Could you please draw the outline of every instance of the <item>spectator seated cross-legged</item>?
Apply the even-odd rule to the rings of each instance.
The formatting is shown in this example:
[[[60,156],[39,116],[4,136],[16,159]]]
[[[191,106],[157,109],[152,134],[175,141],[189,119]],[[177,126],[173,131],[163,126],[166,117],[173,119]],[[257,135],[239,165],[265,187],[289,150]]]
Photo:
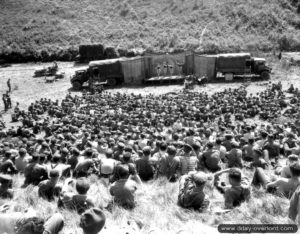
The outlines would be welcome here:
[[[254,174],[252,184],[255,186],[262,186],[267,189],[268,192],[274,193],[280,196],[290,198],[300,184],[300,163],[298,162],[294,162],[289,166],[290,168],[291,173],[292,177],[290,178],[278,177],[278,178],[274,176],[272,177],[267,175],[265,171],[261,168],[256,168],[256,170]]]
[[[128,167],[120,166],[119,167],[118,171],[119,179],[120,180],[118,180],[112,184],[110,188],[110,192],[113,197],[114,202],[119,205],[125,208],[129,209],[133,209],[135,206],[135,193],[137,189],[137,183],[129,177],[129,172]]]
[[[207,175],[205,173],[201,172],[193,172],[183,176],[180,179],[180,183],[178,199],[178,203],[181,207],[201,211],[207,208],[209,204],[209,200],[207,194],[206,196],[203,190],[205,185],[205,184],[208,179]]]
[[[246,177],[242,175],[242,173],[240,169],[236,168],[229,168],[215,173],[214,177],[214,184],[217,189],[223,194],[224,194],[225,200],[225,209],[231,209],[235,207],[240,205],[241,203],[249,200],[250,196],[250,184]],[[220,176],[225,173],[228,173],[229,183],[231,185],[226,185],[225,183],[220,181]]]
[[[59,179],[59,171],[55,170],[51,170],[50,173],[49,179],[43,181],[39,183],[38,188],[38,195],[41,197],[50,201],[54,200],[54,197],[59,195],[59,194],[61,190],[61,186],[57,184],[57,183]]]
[[[66,184],[68,187],[69,183],[74,184],[74,181],[70,180],[65,181],[65,185],[62,190],[60,197],[58,201],[58,207],[62,207],[71,210],[76,210],[78,214],[82,214],[86,210],[95,206],[94,203],[93,199],[89,196],[88,197],[87,193],[90,188],[89,182],[88,182],[86,178],[82,177],[83,178],[78,178],[76,181],[76,192],[75,192],[71,190],[66,190]]]

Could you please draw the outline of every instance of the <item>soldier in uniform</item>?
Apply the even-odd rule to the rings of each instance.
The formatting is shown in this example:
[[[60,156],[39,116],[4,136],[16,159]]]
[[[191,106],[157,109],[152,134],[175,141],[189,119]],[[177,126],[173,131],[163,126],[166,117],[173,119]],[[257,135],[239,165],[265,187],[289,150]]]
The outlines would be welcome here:
[[[8,91],[10,94],[11,90],[11,86],[10,79],[7,80]]]
[[[6,95],[7,99],[7,104],[9,109],[12,108],[11,98],[8,91],[7,91]]]
[[[8,102],[6,94],[3,94],[2,101],[3,99],[4,109],[6,112],[8,109]]]

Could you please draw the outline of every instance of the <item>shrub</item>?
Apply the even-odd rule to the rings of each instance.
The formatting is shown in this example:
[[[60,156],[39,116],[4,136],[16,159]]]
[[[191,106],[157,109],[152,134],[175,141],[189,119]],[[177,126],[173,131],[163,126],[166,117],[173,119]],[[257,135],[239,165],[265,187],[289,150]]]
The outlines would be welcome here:
[[[0,53],[7,57],[12,62],[35,61],[39,59],[43,61],[62,59],[66,61],[74,58],[79,53],[73,47],[77,47],[81,44],[89,44],[99,41],[104,44],[114,46],[119,45],[123,48],[139,46],[145,48],[151,47],[155,52],[161,52],[170,49],[191,49],[200,47],[198,41],[201,36],[201,31],[205,25],[209,25],[205,33],[201,49],[207,52],[228,52],[239,51],[247,49],[260,49],[264,51],[269,51],[279,48],[290,51],[300,49],[299,36],[297,31],[300,27],[299,17],[296,12],[300,12],[299,2],[295,0],[283,0],[265,1],[255,0],[249,1],[245,0],[237,1],[233,0],[221,1],[198,0],[177,2],[177,0],[161,1],[155,0],[146,2],[141,0],[124,2],[114,1],[95,1],[91,4],[85,5],[75,1],[46,0],[42,1],[29,0],[25,4],[15,0],[10,0],[11,3],[3,2],[0,15],[1,27]],[[117,53],[108,54],[108,57],[117,57]],[[72,21],[63,21],[71,17]],[[26,51],[36,51],[30,54]],[[45,4],[50,7],[45,8]],[[12,12],[12,3],[14,7]]]
[[[114,47],[106,47],[104,53],[105,59],[110,59],[117,58],[118,56],[116,52]]]

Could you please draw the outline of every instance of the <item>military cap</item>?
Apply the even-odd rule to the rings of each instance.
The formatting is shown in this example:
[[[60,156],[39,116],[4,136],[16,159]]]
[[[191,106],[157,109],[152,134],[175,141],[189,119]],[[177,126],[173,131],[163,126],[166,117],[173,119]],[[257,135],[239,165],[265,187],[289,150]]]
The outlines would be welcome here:
[[[183,145],[184,149],[185,152],[189,152],[193,150],[192,146],[188,144],[185,144]]]
[[[13,153],[9,150],[6,150],[5,153],[5,157],[10,157],[12,154]]]
[[[298,161],[299,159],[299,157],[297,155],[293,154],[292,154],[288,156],[288,160],[293,161]]]
[[[51,170],[49,174],[50,178],[55,178],[59,177],[59,173],[60,174],[58,170]]]
[[[69,152],[69,150],[65,147],[64,147],[61,152],[61,153],[66,154],[70,153]]]
[[[40,137],[36,139],[36,141],[41,143],[42,142],[44,141],[44,138]]]
[[[145,146],[143,149],[143,153],[146,154],[150,154],[151,152],[151,147],[149,146]]]
[[[113,155],[113,150],[110,148],[108,148],[105,153],[106,155],[111,156]]]
[[[89,190],[90,186],[87,179],[83,177],[82,177],[76,180],[76,189],[80,194],[84,194]]]
[[[175,147],[171,145],[167,147],[167,153],[171,155],[175,155],[177,151]]]
[[[237,142],[233,141],[229,144],[231,144],[231,146],[236,148],[240,146],[239,145]]]
[[[292,133],[290,133],[286,136],[289,138],[295,139],[295,135]]]
[[[195,183],[197,186],[201,186],[201,185],[205,184],[208,179],[207,175],[205,173],[201,172],[196,172],[198,173],[192,174],[192,178]]]
[[[80,153],[80,152],[77,148],[73,147],[75,148],[72,148],[72,152],[71,150],[72,154],[77,155],[81,154]]]
[[[232,178],[233,178],[237,180],[241,180],[242,174],[241,170],[237,168],[231,168],[229,172],[229,177]]]
[[[28,151],[24,148],[20,148],[19,151],[20,154],[26,154],[27,152]]]
[[[118,147],[124,149],[125,148],[125,144],[121,142],[119,142],[118,145]]]

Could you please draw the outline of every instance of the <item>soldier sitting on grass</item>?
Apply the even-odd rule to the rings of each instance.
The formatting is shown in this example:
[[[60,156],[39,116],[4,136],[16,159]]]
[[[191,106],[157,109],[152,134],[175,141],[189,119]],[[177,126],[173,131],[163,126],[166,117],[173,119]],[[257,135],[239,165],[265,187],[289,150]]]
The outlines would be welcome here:
[[[119,165],[118,168],[118,172],[119,180],[118,180],[111,185],[110,189],[110,193],[113,197],[114,198],[114,202],[123,207],[127,209],[133,209],[135,206],[135,193],[137,189],[137,184],[132,178],[131,180],[130,173],[128,167],[127,167],[123,165]]]
[[[279,177],[280,178],[272,177],[268,176],[262,168],[256,168],[255,175],[254,173],[252,184],[256,186],[260,186],[261,185],[265,188],[266,188],[268,192],[274,193],[280,196],[284,196],[285,197],[290,198],[300,184],[300,163],[298,162],[294,162],[289,166],[292,177],[291,178],[287,178]]]
[[[75,210],[80,214],[81,214],[88,209],[94,207],[94,203],[92,198],[87,195],[87,193],[90,188],[89,182],[88,182],[86,178],[83,177],[76,180],[76,191],[78,192],[69,191],[65,191],[65,185],[60,196],[58,203],[58,207],[63,207],[70,210]],[[66,183],[70,182],[70,184],[74,184],[74,180],[67,180]]]
[[[95,163],[95,159],[93,157],[93,152],[91,148],[89,148],[85,150],[85,154],[86,156],[83,160],[79,161],[74,170],[74,176],[78,178],[81,177],[85,177],[89,176],[93,172],[98,172],[98,170]]]
[[[299,216],[300,209],[299,211],[300,205],[299,201],[300,191],[300,187],[298,187],[298,188],[293,194],[290,200],[289,212],[288,217],[294,221],[298,222],[296,223],[299,225],[300,223],[300,214]],[[296,221],[296,219],[298,216],[298,220]]]
[[[249,163],[250,162],[246,162],[245,165],[246,168],[255,168],[260,167],[264,169],[266,169],[268,166],[268,164],[263,157],[263,153],[261,149],[257,148],[253,148],[253,161]]]
[[[41,156],[35,153],[32,155],[32,159],[31,163],[26,166],[24,172],[25,179],[23,187],[27,187],[28,185],[32,184],[36,186],[37,185],[42,181],[48,179],[48,175],[47,171],[44,166],[39,164],[40,157]]]
[[[225,209],[231,209],[238,206],[243,202],[249,200],[250,196],[250,187],[249,182],[246,177],[242,176],[242,173],[240,169],[236,168],[229,168],[216,173],[215,172],[214,179],[214,184],[217,189],[223,194],[224,194],[225,200]],[[230,185],[227,185],[220,181],[220,176],[225,173],[229,173],[228,176]]]
[[[228,165],[228,167],[232,168],[235,167],[242,168],[242,151],[237,147],[239,147],[238,143],[233,141],[232,143],[231,141],[231,149],[226,153],[226,157]]]
[[[279,175],[284,178],[292,178],[292,174],[291,172],[290,165],[294,163],[295,162],[299,162],[299,157],[297,155],[293,154],[288,156],[288,160],[286,161],[286,165],[284,166],[279,165],[276,169],[275,172],[276,175]]]
[[[0,175],[0,184],[1,182],[0,191],[0,198],[5,199],[7,198],[12,199],[14,194],[13,189],[11,189],[12,185],[12,180],[11,176],[7,175]]]
[[[38,195],[50,201],[53,200],[54,200],[54,196],[57,196],[59,193],[61,189],[61,187],[56,185],[59,179],[59,175],[60,177],[59,171],[55,170],[51,170],[50,173],[50,179],[42,181],[38,186],[39,187],[38,191]]]
[[[212,142],[208,142],[206,146],[207,146],[207,150],[203,152],[201,159],[201,164],[207,169],[212,172],[215,172],[221,170],[221,165],[222,163],[220,155],[220,151],[213,149],[213,144]]]
[[[24,148],[20,148],[19,151],[19,155],[15,160],[15,165],[19,173],[24,173],[25,168],[28,164],[31,159],[31,155],[30,157],[27,153],[27,150]]]
[[[137,172],[139,176],[142,181],[147,181],[152,180],[155,176],[156,170],[156,166],[155,161],[154,161],[150,158],[151,154],[151,147],[147,146],[146,145],[143,149],[143,156],[135,161],[136,165]]]
[[[205,194],[203,190],[206,182],[208,178],[207,177],[205,173],[201,172],[192,172],[187,175],[182,176],[180,180],[180,183],[178,199],[178,205],[179,205],[184,208],[197,210],[200,211],[208,207],[209,203],[208,196],[206,195]]]
[[[4,155],[1,162],[0,163],[0,173],[9,174],[16,174],[17,172],[17,170],[12,160],[12,156],[13,158],[11,151],[7,150]]]

